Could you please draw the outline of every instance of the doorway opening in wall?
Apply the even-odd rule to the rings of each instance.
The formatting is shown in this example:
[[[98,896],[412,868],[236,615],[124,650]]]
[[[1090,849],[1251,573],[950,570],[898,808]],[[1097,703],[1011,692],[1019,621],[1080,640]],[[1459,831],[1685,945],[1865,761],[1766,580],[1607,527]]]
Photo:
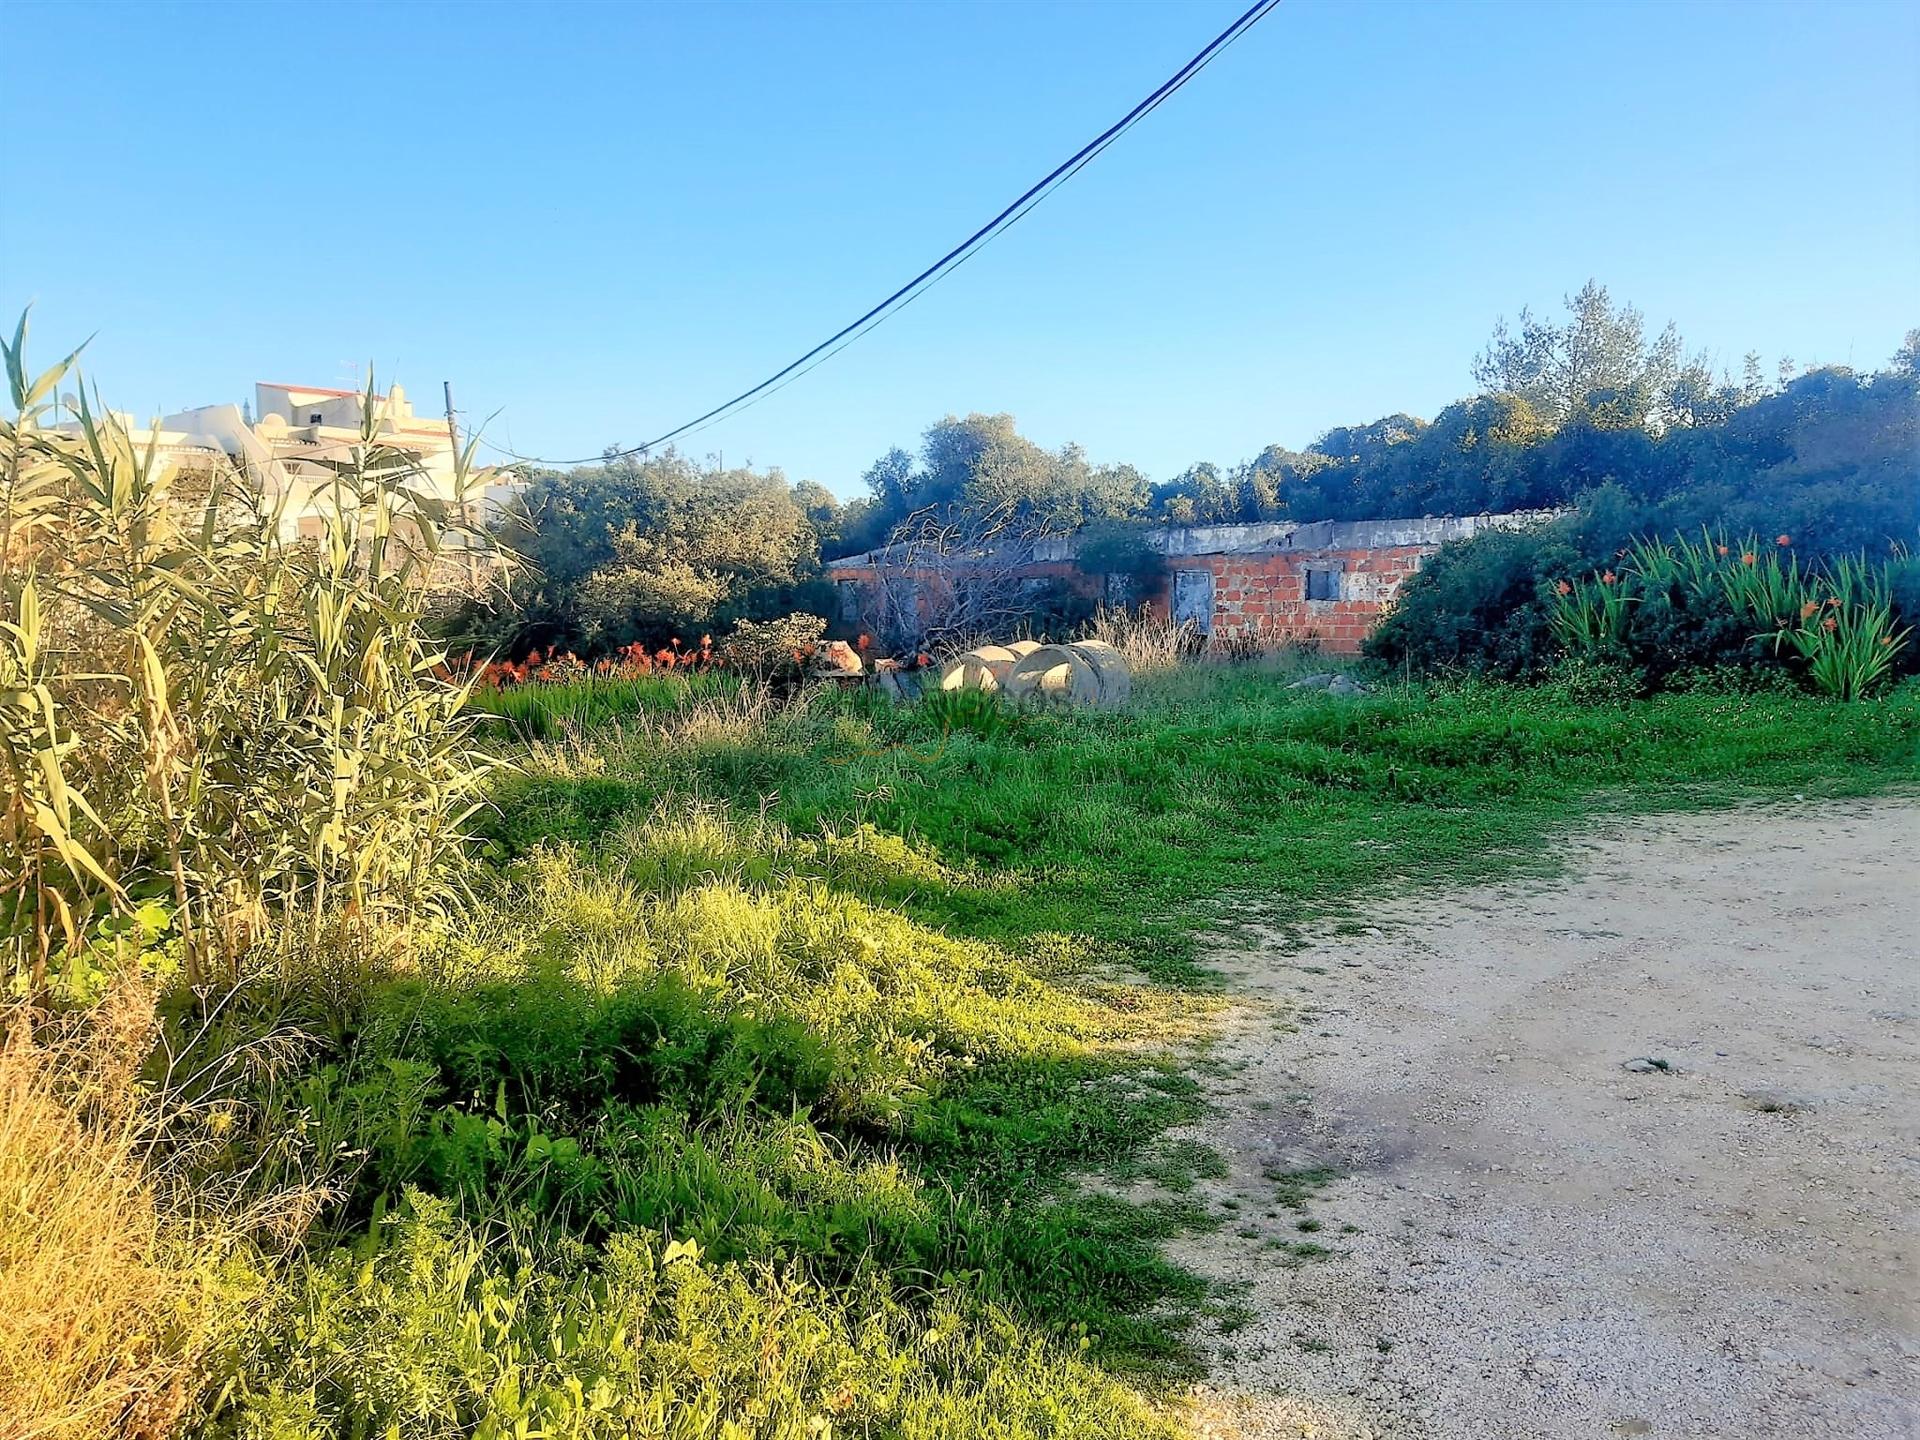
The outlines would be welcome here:
[[[1305,598],[1310,601],[1335,601],[1339,599],[1339,571],[1330,569],[1308,569],[1305,573]]]
[[[1176,624],[1190,622],[1199,634],[1210,635],[1213,628],[1214,577],[1211,569],[1183,569],[1175,571],[1172,596],[1172,617]]]

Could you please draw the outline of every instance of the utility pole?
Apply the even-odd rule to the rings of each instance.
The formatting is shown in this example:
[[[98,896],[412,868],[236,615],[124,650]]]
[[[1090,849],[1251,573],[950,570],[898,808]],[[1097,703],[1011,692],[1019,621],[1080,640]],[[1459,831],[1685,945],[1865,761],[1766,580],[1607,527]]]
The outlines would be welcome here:
[[[445,407],[445,417],[451,448],[451,460],[456,479],[459,473],[460,444],[450,380],[443,380],[443,391]],[[457,495],[463,521],[471,523],[473,517],[469,514],[465,493]]]
[[[470,593],[476,597],[480,594],[480,583],[472,543],[475,518],[471,511],[460,471],[460,444],[450,380],[442,380],[446,422],[451,448],[450,458],[456,485],[456,502],[459,508],[463,528],[462,547],[467,553],[467,568]]]
[[[459,453],[459,441],[450,380],[443,380],[446,423],[454,455],[457,457]]]

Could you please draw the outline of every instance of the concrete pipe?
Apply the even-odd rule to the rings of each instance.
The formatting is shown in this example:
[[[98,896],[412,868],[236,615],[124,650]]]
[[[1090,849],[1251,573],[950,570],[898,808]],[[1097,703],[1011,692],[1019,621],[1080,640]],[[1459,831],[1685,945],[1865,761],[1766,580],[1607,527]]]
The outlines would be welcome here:
[[[1101,680],[1091,661],[1068,645],[1040,645],[1018,660],[1009,673],[1005,685],[1007,696],[1017,701],[1033,700],[1042,702],[1093,705],[1100,703]]]
[[[1087,661],[1097,673],[1100,688],[1098,704],[1105,708],[1118,708],[1128,701],[1131,689],[1130,670],[1123,656],[1112,645],[1096,640],[1074,641],[1068,648]]]
[[[954,658],[942,668],[938,686],[943,690],[978,690],[994,692],[1002,689],[1011,670],[1019,657],[1009,648],[988,645],[977,647]]]

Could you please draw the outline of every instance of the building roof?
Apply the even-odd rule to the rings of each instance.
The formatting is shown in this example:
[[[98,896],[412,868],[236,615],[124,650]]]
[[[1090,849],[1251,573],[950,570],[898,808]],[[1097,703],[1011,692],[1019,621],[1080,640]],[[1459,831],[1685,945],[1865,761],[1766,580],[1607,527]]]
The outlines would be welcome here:
[[[338,389],[307,385],[295,385],[272,382],[255,382],[259,388],[280,390],[292,393],[341,397],[358,397],[365,392],[355,389]]]

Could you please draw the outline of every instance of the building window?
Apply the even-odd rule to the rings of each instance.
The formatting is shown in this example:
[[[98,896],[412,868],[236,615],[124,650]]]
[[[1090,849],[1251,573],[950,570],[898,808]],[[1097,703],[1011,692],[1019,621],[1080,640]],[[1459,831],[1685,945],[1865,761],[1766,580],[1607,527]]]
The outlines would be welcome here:
[[[1305,573],[1305,598],[1309,601],[1337,601],[1340,597],[1339,572],[1331,569],[1308,569]]]
[[[311,412],[309,418],[309,424],[316,425],[323,423],[323,416],[321,412]]]
[[[837,582],[838,606],[838,618],[844,623],[854,623],[859,619],[863,608],[860,582],[852,579],[843,579]]]

